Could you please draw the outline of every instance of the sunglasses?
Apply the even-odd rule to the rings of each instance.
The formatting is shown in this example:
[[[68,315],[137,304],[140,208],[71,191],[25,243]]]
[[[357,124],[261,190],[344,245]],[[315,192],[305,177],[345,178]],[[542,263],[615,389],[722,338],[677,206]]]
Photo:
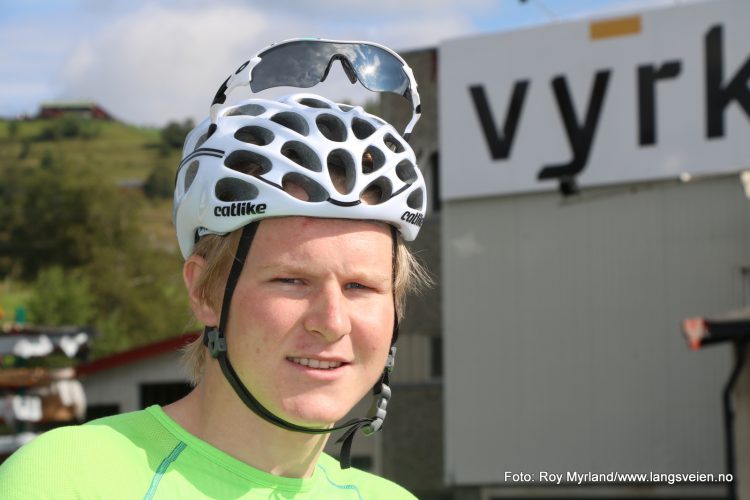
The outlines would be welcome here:
[[[339,61],[351,83],[359,82],[366,88],[375,92],[391,92],[402,96],[409,101],[412,107],[412,117],[402,135],[407,141],[421,113],[419,96],[412,70],[400,56],[386,47],[369,42],[354,42],[317,39],[291,39],[265,48],[254,57],[242,65],[226,79],[217,92],[211,106],[211,133],[214,129],[219,110],[230,92],[236,87],[248,85],[253,93],[271,88],[283,86],[309,88],[325,80],[334,61]]]

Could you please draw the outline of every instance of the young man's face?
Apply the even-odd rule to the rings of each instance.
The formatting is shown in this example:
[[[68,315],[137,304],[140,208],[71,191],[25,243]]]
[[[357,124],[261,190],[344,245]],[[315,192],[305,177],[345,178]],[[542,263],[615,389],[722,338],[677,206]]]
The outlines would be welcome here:
[[[341,419],[372,386],[383,370],[389,349],[394,321],[392,278],[392,237],[388,227],[360,221],[291,217],[264,220],[259,226],[233,297],[226,333],[230,359],[243,382],[263,405],[283,418],[301,425],[326,425]]]

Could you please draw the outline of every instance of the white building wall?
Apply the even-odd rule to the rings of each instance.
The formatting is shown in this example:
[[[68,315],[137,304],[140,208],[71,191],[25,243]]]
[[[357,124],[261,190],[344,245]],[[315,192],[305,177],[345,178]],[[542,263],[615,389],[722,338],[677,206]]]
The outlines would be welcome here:
[[[732,353],[728,345],[690,352],[680,332],[681,320],[688,316],[717,314],[743,305],[741,268],[750,266],[750,206],[736,175],[686,183],[668,182],[586,190],[582,196],[567,200],[553,193],[451,202],[444,204],[443,268],[445,367],[446,481],[451,485],[507,484],[504,472],[541,472],[724,472],[721,391],[732,367]]]
[[[87,399],[87,405],[114,404],[119,404],[121,412],[140,410],[140,384],[149,383],[187,382],[189,379],[179,360],[181,355],[178,351],[165,354],[141,360],[121,366],[91,374],[82,380]]]

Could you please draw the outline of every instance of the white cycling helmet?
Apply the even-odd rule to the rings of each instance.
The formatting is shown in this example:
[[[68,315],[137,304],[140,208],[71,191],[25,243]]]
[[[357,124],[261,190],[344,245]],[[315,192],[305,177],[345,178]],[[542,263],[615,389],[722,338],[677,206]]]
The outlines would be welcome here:
[[[212,122],[207,118],[187,136],[176,178],[173,218],[182,255],[188,258],[198,238],[206,234],[225,234],[258,220],[271,217],[300,216],[384,221],[397,228],[405,240],[410,241],[416,237],[424,219],[426,207],[425,184],[412,149],[395,128],[359,107],[339,104],[314,94],[294,94],[277,100],[251,99],[221,109],[216,117],[214,130],[209,133]]]

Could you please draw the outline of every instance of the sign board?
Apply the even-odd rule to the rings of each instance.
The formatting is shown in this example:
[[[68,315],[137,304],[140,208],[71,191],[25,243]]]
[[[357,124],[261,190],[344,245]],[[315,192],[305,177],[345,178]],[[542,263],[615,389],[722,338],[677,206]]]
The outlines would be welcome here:
[[[733,172],[750,167],[750,2],[743,0],[715,0],[625,15],[615,19],[587,20],[550,24],[535,28],[447,41],[440,46],[440,136],[442,176],[441,197],[448,200],[558,189],[559,181],[573,180],[581,187]]]

